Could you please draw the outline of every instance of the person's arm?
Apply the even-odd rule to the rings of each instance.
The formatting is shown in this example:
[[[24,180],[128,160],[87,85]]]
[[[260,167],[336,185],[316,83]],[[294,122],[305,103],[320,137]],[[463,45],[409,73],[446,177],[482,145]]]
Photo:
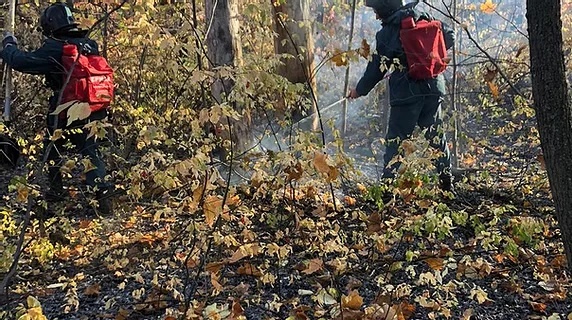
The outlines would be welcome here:
[[[453,29],[447,24],[443,22],[440,23],[442,23],[442,27],[444,39],[446,47],[447,51],[448,50],[453,47],[453,46],[455,42],[455,33]]]
[[[373,54],[371,61],[369,61],[365,71],[355,88],[350,91],[349,98],[355,98],[367,95],[377,84],[378,82],[382,80],[386,73],[388,68],[381,68],[381,63],[390,64],[390,60],[387,56],[388,52],[387,47],[387,39],[384,39],[382,30],[376,34],[376,53]]]
[[[60,58],[62,54],[62,46],[50,45],[46,42],[42,47],[35,51],[31,52],[26,52],[21,50],[15,45],[6,46],[2,52],[2,59],[13,69],[24,73],[35,74],[47,74],[53,72],[59,72],[58,66]]]

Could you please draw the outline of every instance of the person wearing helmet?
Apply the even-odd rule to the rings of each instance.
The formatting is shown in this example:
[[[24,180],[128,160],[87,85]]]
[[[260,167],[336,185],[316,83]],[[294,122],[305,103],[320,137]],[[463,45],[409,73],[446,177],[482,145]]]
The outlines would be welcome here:
[[[29,74],[44,75],[47,86],[54,91],[49,100],[49,107],[47,119],[47,133],[44,140],[44,155],[48,168],[49,191],[44,195],[47,201],[52,202],[65,200],[65,196],[60,168],[61,164],[61,153],[64,149],[65,140],[70,141],[84,157],[89,158],[95,169],[86,172],[86,183],[91,189],[95,190],[98,203],[98,212],[104,215],[112,214],[111,191],[111,185],[105,180],[106,172],[105,164],[102,160],[95,137],[89,137],[89,131],[83,127],[91,121],[102,120],[107,117],[107,110],[103,109],[92,113],[88,119],[73,122],[68,127],[65,119],[59,119],[59,115],[52,115],[59,103],[60,93],[65,83],[66,72],[62,67],[63,48],[65,44],[73,44],[80,48],[85,55],[99,55],[98,44],[87,37],[87,31],[80,29],[75,21],[70,9],[66,4],[57,2],[50,5],[41,15],[38,28],[45,37],[43,45],[35,51],[27,52],[19,49],[17,39],[11,34],[5,34],[2,44],[1,58],[12,68],[17,71]],[[66,132],[65,139],[50,141],[56,129],[80,129]]]
[[[378,20],[382,21],[382,28],[376,35],[376,50],[366,68],[365,72],[355,87],[348,94],[348,98],[354,99],[368,94],[384,77],[389,67],[394,67],[389,79],[390,109],[389,124],[386,136],[386,151],[384,155],[384,178],[393,178],[400,163],[390,164],[391,160],[398,154],[400,141],[409,138],[417,125],[426,130],[425,136],[433,147],[441,150],[441,156],[435,161],[440,181],[440,185],[443,190],[452,191],[452,182],[450,153],[442,126],[443,120],[441,106],[445,92],[445,82],[443,74],[424,80],[412,79],[408,74],[406,56],[400,38],[401,21],[407,17],[413,17],[414,21],[425,20],[435,20],[429,14],[416,9],[417,2],[404,5],[403,0],[366,0],[365,5],[372,8],[376,14]],[[447,51],[454,45],[454,31],[442,22],[443,37]]]

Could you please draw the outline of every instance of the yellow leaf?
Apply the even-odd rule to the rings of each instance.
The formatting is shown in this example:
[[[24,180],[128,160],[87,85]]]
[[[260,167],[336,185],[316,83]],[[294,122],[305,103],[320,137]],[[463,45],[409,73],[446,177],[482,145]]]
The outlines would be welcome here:
[[[480,5],[480,10],[484,13],[490,14],[494,12],[497,6],[496,4],[492,3],[492,0],[485,0],[485,2]]]
[[[92,160],[85,158],[87,159],[82,159],[82,163],[84,167],[84,173],[87,173],[98,168],[90,161]]]
[[[207,225],[211,228],[213,226],[215,221],[222,212],[222,199],[218,196],[211,196],[206,197],[203,207]]]
[[[59,139],[63,138],[63,130],[61,129],[56,129],[50,138],[51,141],[55,141]]]
[[[358,293],[356,290],[352,290],[348,296],[343,295],[342,298],[342,307],[345,308],[349,308],[355,310],[359,310],[363,304],[363,299]]]
[[[343,52],[339,49],[335,49],[332,57],[330,60],[337,66],[345,66],[348,64],[348,60],[346,52]]]
[[[27,304],[28,308],[32,308],[39,307],[41,306],[40,302],[34,297],[32,296],[28,296],[26,300],[27,300]]]

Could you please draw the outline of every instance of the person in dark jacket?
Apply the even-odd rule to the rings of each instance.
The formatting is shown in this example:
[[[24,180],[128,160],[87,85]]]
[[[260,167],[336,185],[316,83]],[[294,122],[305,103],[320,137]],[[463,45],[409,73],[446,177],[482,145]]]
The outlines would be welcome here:
[[[393,178],[400,163],[389,165],[391,159],[397,155],[400,141],[409,138],[417,125],[426,130],[425,136],[432,146],[440,150],[441,154],[436,163],[442,189],[451,191],[452,183],[450,153],[442,126],[443,122],[441,104],[446,91],[444,76],[440,74],[434,78],[426,80],[415,80],[408,77],[406,56],[403,49],[400,38],[400,29],[402,19],[411,15],[417,21],[421,19],[434,20],[430,15],[415,8],[416,2],[404,5],[402,0],[366,0],[365,4],[374,10],[378,19],[382,21],[382,28],[376,35],[376,50],[363,75],[356,87],[350,90],[348,97],[353,99],[367,95],[383,77],[397,58],[400,64],[395,67],[389,79],[390,107],[389,127],[386,136],[386,151],[384,155],[384,178]],[[446,48],[451,48],[454,43],[454,31],[443,23],[443,32]]]
[[[97,43],[86,37],[87,31],[79,29],[70,9],[63,3],[58,2],[51,5],[45,10],[40,18],[40,30],[46,38],[42,46],[35,51],[26,52],[19,49],[17,40],[12,34],[6,34],[2,42],[1,58],[14,70],[30,74],[44,75],[47,86],[53,90],[53,94],[49,99],[49,107],[47,119],[47,133],[44,140],[44,158],[48,166],[49,191],[45,194],[48,202],[65,200],[61,171],[61,153],[64,149],[64,144],[67,140],[71,142],[83,156],[89,158],[95,168],[86,173],[86,184],[95,191],[98,202],[98,211],[102,214],[112,214],[111,191],[111,185],[105,180],[106,172],[105,165],[101,157],[95,137],[88,137],[89,131],[83,128],[85,124],[93,121],[106,119],[108,113],[106,109],[94,112],[86,120],[76,121],[67,126],[66,119],[60,119],[58,115],[51,114],[59,105],[60,94],[66,78],[66,72],[62,67],[63,44],[75,44],[87,55],[99,55]],[[65,132],[65,139],[50,141],[56,129],[79,129]]]

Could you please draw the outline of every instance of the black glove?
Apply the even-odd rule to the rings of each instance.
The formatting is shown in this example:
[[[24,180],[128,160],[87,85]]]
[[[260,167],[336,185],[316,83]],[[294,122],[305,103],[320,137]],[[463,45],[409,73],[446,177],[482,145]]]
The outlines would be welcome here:
[[[17,39],[15,36],[8,32],[6,32],[5,34],[4,32],[4,37],[2,41],[2,48],[6,48],[7,46],[12,45],[17,46],[18,42],[17,43]]]

